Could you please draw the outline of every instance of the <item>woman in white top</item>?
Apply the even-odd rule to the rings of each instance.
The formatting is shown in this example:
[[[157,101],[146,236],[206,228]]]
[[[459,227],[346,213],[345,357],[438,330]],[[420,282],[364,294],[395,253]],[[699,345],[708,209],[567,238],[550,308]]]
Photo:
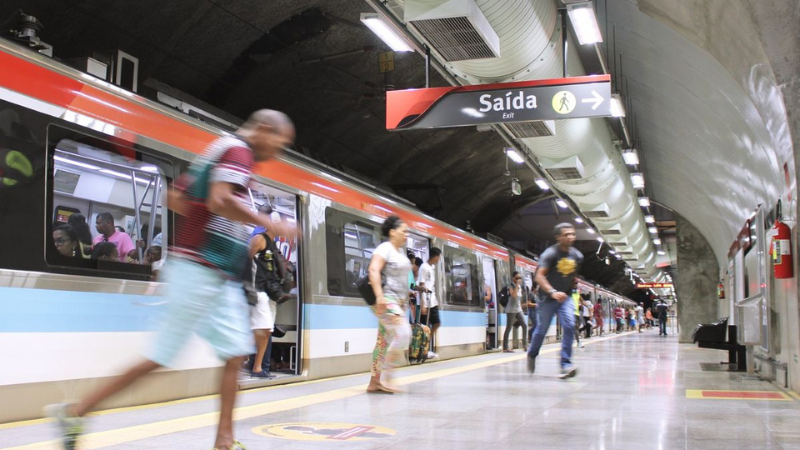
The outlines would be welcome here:
[[[523,298],[526,297],[526,289],[522,281],[522,275],[515,270],[512,274],[513,283],[509,287],[509,298],[508,303],[505,308],[506,318],[507,318],[503,341],[503,352],[509,353],[513,353],[513,349],[510,348],[508,343],[510,332],[513,327],[522,327],[523,350],[527,348],[527,326],[522,311]],[[527,302],[527,297],[524,301]]]
[[[369,280],[376,297],[376,303],[372,308],[373,312],[379,319],[378,338],[374,349],[370,383],[367,389],[367,393],[393,393],[396,391],[381,382],[382,371],[386,370],[388,378],[392,370],[404,361],[404,353],[410,344],[411,328],[406,316],[406,309],[409,294],[408,275],[411,270],[411,265],[404,249],[407,242],[407,225],[396,216],[389,216],[382,225],[382,234],[389,240],[379,245],[374,251],[369,267]],[[385,284],[382,283],[382,274],[385,279]]]

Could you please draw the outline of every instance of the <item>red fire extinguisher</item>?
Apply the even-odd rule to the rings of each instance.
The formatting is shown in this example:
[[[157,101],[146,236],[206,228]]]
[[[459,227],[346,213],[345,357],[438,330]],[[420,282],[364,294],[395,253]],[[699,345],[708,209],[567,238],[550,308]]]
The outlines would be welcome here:
[[[725,299],[725,296],[724,285],[721,280],[720,282],[717,287],[718,287],[718,298],[721,299]]]
[[[793,259],[791,247],[791,231],[788,225],[782,222],[781,207],[781,203],[779,200],[777,210],[777,218],[773,227],[772,254],[775,279],[787,279],[793,277]]]

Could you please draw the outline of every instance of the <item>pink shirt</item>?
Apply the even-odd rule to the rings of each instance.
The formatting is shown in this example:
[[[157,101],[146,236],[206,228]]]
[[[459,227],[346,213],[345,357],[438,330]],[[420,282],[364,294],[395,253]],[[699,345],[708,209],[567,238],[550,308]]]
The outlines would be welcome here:
[[[117,231],[108,238],[108,242],[112,242],[116,245],[119,255],[120,262],[126,262],[128,253],[136,248],[130,236],[121,232]],[[105,240],[104,235],[100,234],[93,239],[93,245],[94,245]]]

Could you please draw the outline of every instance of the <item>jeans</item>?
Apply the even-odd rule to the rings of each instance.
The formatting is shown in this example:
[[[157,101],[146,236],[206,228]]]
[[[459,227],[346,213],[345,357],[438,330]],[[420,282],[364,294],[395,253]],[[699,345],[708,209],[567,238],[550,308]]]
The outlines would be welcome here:
[[[665,318],[659,318],[659,331],[660,331],[659,335],[667,335],[667,329],[666,325],[667,323],[667,319]]]
[[[521,326],[523,335],[523,348],[527,347],[527,328],[525,324],[525,319],[521,312],[517,313],[506,313],[507,322],[504,334],[503,343],[503,350],[507,350],[510,349],[508,342],[509,336],[513,327],[517,327]]]
[[[538,303],[538,321],[528,353],[528,358],[536,358],[539,352],[554,315],[558,314],[559,319],[563,330],[561,345],[561,368],[567,368],[571,366],[571,355],[574,332],[569,332],[574,330],[574,313],[575,307],[573,302],[569,298],[561,304],[552,298]]]
[[[532,335],[537,325],[538,321],[538,315],[537,308],[533,308],[529,307],[527,312],[528,320],[528,342],[531,343],[532,341]]]

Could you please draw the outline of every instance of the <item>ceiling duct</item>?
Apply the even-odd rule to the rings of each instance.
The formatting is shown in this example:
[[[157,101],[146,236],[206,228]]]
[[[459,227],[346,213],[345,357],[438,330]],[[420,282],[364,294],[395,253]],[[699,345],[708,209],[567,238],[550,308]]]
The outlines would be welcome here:
[[[555,136],[555,121],[532,121],[528,122],[508,123],[504,125],[516,139],[531,138],[550,136]]]
[[[581,160],[576,154],[558,162],[553,162],[542,158],[541,163],[545,170],[551,177],[554,181],[573,180],[583,179],[585,171]]]
[[[609,218],[609,206],[605,203],[601,203],[601,204],[591,208],[583,210],[584,215],[589,218]]]
[[[609,228],[601,230],[602,234],[606,236],[620,236],[622,233],[621,226],[618,224]]]
[[[447,62],[495,58],[500,56],[500,39],[481,10],[473,0],[410,0],[405,2],[404,20],[413,26]]]

